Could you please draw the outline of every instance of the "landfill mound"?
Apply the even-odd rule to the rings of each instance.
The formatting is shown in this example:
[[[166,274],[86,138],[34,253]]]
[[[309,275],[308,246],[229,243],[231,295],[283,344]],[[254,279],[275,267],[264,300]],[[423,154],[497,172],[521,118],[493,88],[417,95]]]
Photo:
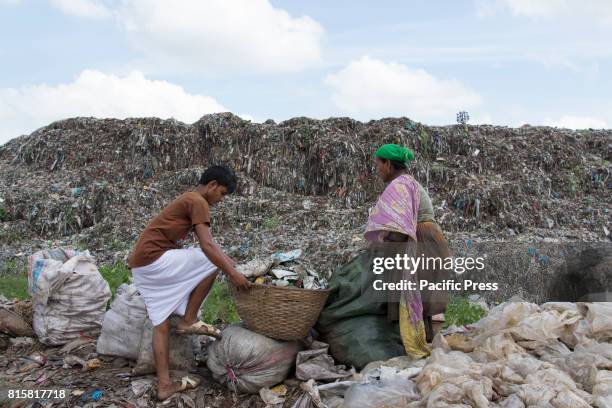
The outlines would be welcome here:
[[[403,118],[390,118],[364,123],[347,118],[316,119],[296,118],[281,122],[252,123],[229,113],[207,115],[192,124],[154,118],[110,119],[76,118],[56,122],[0,146],[0,217],[0,259],[7,259],[52,245],[75,245],[91,249],[100,261],[124,258],[146,222],[169,201],[196,184],[201,171],[212,164],[225,163],[237,170],[240,181],[238,190],[213,212],[213,229],[221,243],[236,259],[249,259],[263,252],[301,248],[313,266],[326,272],[341,264],[359,247],[367,213],[383,187],[374,173],[372,156],[381,143],[399,143],[417,152],[409,171],[432,193],[436,217],[444,231],[452,238],[468,236],[498,240],[553,239],[591,241],[609,240],[612,130],[574,130],[527,126],[512,128],[486,125],[431,127]]]

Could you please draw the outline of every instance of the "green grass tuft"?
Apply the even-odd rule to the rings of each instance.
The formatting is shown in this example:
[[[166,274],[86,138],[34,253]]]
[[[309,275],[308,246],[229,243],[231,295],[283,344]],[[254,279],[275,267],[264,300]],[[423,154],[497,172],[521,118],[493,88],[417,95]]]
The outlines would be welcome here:
[[[4,273],[0,274],[0,294],[4,296],[9,299],[25,299],[29,298],[28,285],[28,279],[26,273],[23,272],[18,274],[12,274]]]
[[[235,304],[231,295],[228,284],[227,282],[222,282],[217,280],[214,283],[202,308],[202,317],[205,323],[214,324],[222,322],[229,323],[235,323],[240,321]]]
[[[279,217],[275,216],[272,217],[265,220],[264,219],[262,226],[266,229],[274,229],[281,225],[281,221]]]

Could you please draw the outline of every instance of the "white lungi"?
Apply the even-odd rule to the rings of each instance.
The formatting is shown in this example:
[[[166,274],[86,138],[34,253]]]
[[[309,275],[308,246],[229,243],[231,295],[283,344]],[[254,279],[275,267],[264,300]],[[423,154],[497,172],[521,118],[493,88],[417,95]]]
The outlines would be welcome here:
[[[183,316],[186,310],[190,294],[202,280],[216,272],[218,268],[209,260],[200,248],[188,248],[184,249],[174,249],[166,251],[159,259],[146,266],[132,268],[133,281],[144,300],[149,318],[154,326],[161,324],[173,313]]]

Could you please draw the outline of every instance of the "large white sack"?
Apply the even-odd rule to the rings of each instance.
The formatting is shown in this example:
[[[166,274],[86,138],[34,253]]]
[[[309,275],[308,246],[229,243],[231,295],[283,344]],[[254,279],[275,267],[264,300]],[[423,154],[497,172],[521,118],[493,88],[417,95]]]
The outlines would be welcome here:
[[[138,358],[139,351],[142,335],[143,326],[147,317],[146,309],[144,301],[133,284],[122,284],[117,290],[115,299],[112,304],[110,309],[105,313],[100,336],[97,343],[97,353],[102,354],[117,356],[135,360]]]
[[[288,375],[294,364],[296,356],[300,348],[297,342],[285,342],[274,340],[236,325],[223,329],[221,340],[214,341],[208,348],[207,366],[211,370],[216,381],[226,385],[236,392],[257,394],[261,388],[273,386],[283,381]]]
[[[75,250],[61,250],[40,251],[31,256],[29,260],[29,287],[32,298],[33,314],[33,328],[42,343],[50,345],[62,345],[83,335],[94,337],[98,336],[108,301],[112,295],[108,284],[99,273],[92,256],[86,251],[79,253]]]

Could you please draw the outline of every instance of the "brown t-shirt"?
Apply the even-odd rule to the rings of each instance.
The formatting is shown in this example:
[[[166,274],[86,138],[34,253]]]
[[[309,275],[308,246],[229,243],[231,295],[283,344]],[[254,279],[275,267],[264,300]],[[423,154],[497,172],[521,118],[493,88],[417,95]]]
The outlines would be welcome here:
[[[162,256],[167,250],[180,248],[177,241],[184,239],[195,225],[204,223],[210,225],[210,214],[208,202],[197,192],[187,192],[180,196],[162,210],[147,226],[141,235],[128,259],[128,263],[131,268],[145,266],[150,264]]]

